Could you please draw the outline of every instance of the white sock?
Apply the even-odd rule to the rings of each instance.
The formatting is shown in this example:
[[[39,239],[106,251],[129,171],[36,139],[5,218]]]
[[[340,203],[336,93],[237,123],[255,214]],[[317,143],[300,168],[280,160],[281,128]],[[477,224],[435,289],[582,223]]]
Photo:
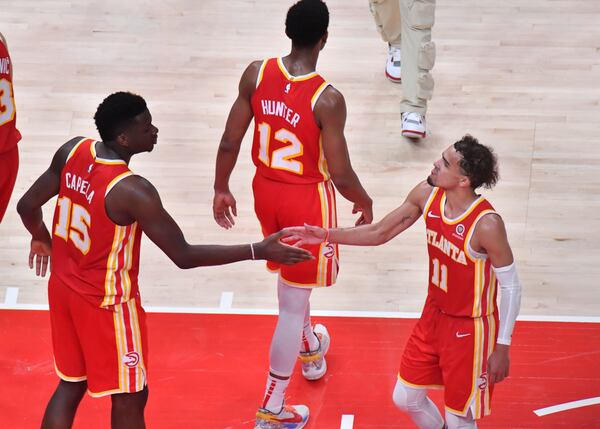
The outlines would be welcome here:
[[[270,373],[267,379],[267,383],[262,408],[266,409],[274,414],[278,414],[281,410],[283,406],[285,393],[290,381],[290,378],[284,379],[276,378]]]

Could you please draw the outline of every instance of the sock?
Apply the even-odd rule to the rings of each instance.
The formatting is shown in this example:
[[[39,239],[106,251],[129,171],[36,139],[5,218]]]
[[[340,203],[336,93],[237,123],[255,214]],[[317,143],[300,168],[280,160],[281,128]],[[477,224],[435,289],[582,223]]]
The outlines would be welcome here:
[[[264,399],[261,408],[268,410],[274,414],[278,414],[281,410],[283,406],[285,393],[290,381],[289,376],[284,379],[275,376],[270,372],[267,381]]]

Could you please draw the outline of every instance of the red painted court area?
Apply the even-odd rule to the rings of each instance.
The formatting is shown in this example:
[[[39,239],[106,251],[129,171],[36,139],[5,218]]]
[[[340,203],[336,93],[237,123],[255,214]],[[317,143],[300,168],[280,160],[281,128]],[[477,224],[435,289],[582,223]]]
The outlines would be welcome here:
[[[269,341],[275,324],[275,316],[268,316],[152,313],[148,315],[150,349],[149,374],[150,397],[147,409],[148,428],[232,429],[253,427],[253,417],[264,390]],[[513,339],[511,378],[496,387],[492,415],[479,423],[479,428],[600,428],[600,404],[537,417],[532,410],[572,401],[600,396],[600,324],[580,323],[519,322]],[[311,383],[303,380],[298,367],[288,393],[289,402],[309,404],[312,417],[306,429],[339,429],[342,414],[354,414],[354,428],[385,429],[414,427],[391,403],[391,394],[403,346],[415,321],[406,319],[318,317],[314,320],[326,324],[332,336],[332,348],[328,357],[329,372],[322,380]],[[2,310],[0,318],[0,427],[20,429],[38,428],[47,401],[58,381],[53,369],[48,312],[44,311],[24,311]],[[110,398],[93,399],[85,396],[73,427],[83,429],[109,428]],[[442,392],[432,392],[432,399],[441,406]]]

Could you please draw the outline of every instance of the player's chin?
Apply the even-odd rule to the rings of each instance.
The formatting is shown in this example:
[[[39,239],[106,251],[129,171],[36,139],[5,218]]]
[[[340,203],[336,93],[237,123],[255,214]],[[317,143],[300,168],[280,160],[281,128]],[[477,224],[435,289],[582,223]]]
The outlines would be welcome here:
[[[428,176],[426,180],[429,185],[433,187],[435,187],[435,185],[436,187],[435,182],[431,174],[430,176]]]

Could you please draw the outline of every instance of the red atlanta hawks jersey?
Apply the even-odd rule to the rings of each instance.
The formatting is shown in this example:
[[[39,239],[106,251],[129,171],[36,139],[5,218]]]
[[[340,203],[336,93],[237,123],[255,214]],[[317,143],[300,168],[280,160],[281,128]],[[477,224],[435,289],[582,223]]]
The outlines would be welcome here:
[[[13,149],[21,138],[20,134],[16,127],[16,109],[14,99],[11,72],[11,60],[6,46],[0,40],[0,153]]]
[[[445,191],[439,188],[434,188],[424,209],[430,267],[429,265],[429,275],[428,302],[436,306],[443,312],[451,316],[476,317],[493,314],[497,311],[496,303],[497,281],[489,259],[485,254],[476,253],[468,246],[477,223],[483,216],[495,212],[490,203],[480,195],[464,213],[456,219],[448,219],[444,214],[446,199]]]
[[[305,184],[321,182],[330,179],[321,144],[321,131],[314,117],[313,109],[319,97],[329,84],[318,73],[314,72],[301,76],[293,76],[287,71],[281,58],[274,58],[263,61],[257,79],[257,85],[251,101],[255,124],[252,152],[252,159],[257,168],[257,172],[270,179],[281,182]]]
[[[107,307],[127,301],[138,294],[138,279],[141,230],[136,223],[125,226],[115,225],[105,212],[105,197],[120,180],[133,174],[124,161],[98,158],[95,149],[96,140],[82,138],[71,151],[61,173],[61,183],[54,215],[52,237],[52,266],[51,275],[56,277],[61,283],[73,289],[95,305],[102,307]]]

